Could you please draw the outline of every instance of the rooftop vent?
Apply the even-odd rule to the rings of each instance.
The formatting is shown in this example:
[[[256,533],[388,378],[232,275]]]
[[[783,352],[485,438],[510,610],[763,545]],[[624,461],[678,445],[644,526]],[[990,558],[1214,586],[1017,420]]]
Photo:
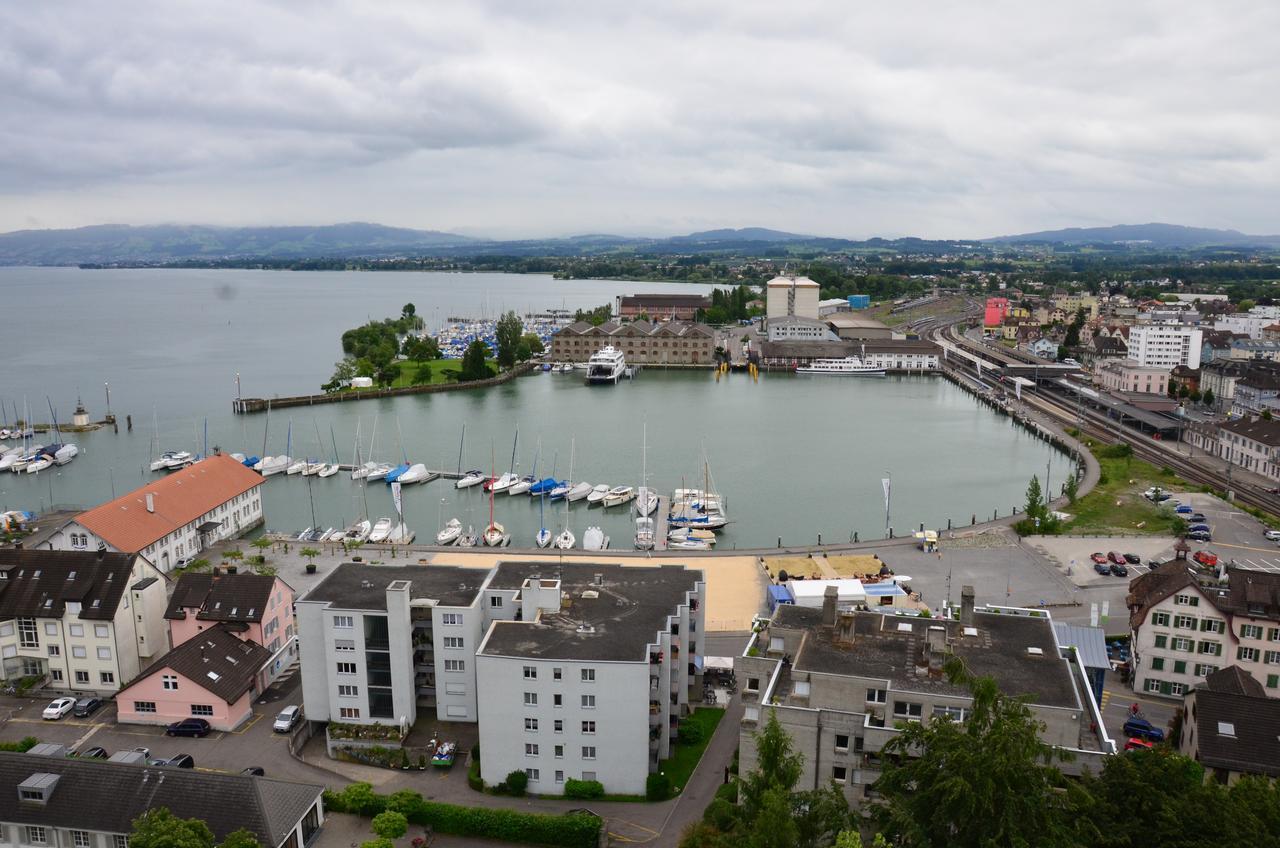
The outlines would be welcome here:
[[[1042,649],[1038,647],[1027,647],[1026,651],[1028,656],[1035,657],[1041,657],[1045,654]]]
[[[581,597],[584,599],[599,599],[599,593],[594,590],[586,590],[581,593]]]
[[[913,632],[913,627],[911,623],[901,622],[897,624],[897,628],[898,632],[904,632],[908,633]]]
[[[207,672],[207,677],[212,680],[216,682],[220,680],[220,675],[213,671]]]
[[[73,570],[68,572],[67,581],[74,581],[76,577],[77,572]]]
[[[963,635],[967,637],[978,637],[978,628],[969,626],[971,627],[964,627],[962,630]]]
[[[372,589],[374,584],[368,580],[361,580],[361,587],[365,589]]]
[[[1217,726],[1219,735],[1235,738],[1235,731],[1234,724],[1230,722],[1218,722]]]
[[[603,573],[595,573],[593,576],[593,580],[594,584],[598,586],[603,585]]]

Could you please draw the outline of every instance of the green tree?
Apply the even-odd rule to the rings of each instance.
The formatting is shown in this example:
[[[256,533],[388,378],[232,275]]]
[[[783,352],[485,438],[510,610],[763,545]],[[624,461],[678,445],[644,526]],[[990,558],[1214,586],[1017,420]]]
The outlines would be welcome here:
[[[428,362],[420,362],[415,366],[413,381],[415,385],[422,385],[429,384],[432,379],[433,370],[432,365]]]
[[[411,319],[415,317],[416,313],[416,306],[411,302],[405,304],[402,308],[402,318],[406,318]]]
[[[1202,393],[1197,389],[1192,389],[1189,393],[1189,398],[1192,402],[1197,404],[1200,403],[1203,397]]]
[[[383,839],[394,840],[404,836],[408,828],[408,821],[404,813],[393,810],[387,810],[373,817],[371,827],[374,833]]]
[[[407,359],[418,362],[439,359],[442,355],[437,341],[434,337],[428,336],[408,335],[401,344],[400,352]]]
[[[395,844],[393,840],[385,838],[375,838],[377,839],[366,840],[360,844],[360,848],[395,848]]]
[[[1202,402],[1207,406],[1213,406],[1216,399],[1212,389],[1205,389],[1202,396]]]
[[[240,549],[236,548],[232,548],[222,552],[222,558],[226,560],[230,560],[233,562],[238,562],[243,559],[244,555]]]
[[[1044,517],[1046,513],[1044,494],[1037,476],[1033,475],[1026,491],[1026,500],[1024,511],[1027,519],[1033,520]]]
[[[397,362],[390,362],[390,361],[378,367],[375,378],[378,383],[385,386],[390,386],[398,379],[401,369],[401,364]]]
[[[310,547],[304,547],[299,550],[299,554],[308,560],[308,564],[312,563],[315,557],[319,556],[322,552],[320,550]]]
[[[139,848],[214,848],[214,835],[206,823],[198,819],[178,819],[165,807],[155,807],[132,821],[133,831],[129,838],[129,846]]]
[[[523,323],[514,311],[508,311],[499,318],[495,326],[495,337],[497,349],[496,359],[500,368],[511,368],[517,360],[517,350],[523,331]]]
[[[845,830],[837,834],[834,844],[834,848],[864,848],[864,843],[858,830]],[[890,848],[883,835],[877,832],[874,837],[872,842],[870,848]]]
[[[1064,490],[1069,504],[1074,505],[1077,499],[1079,482],[1076,474],[1074,473],[1068,475]]]
[[[749,820],[755,820],[761,811],[765,794],[771,790],[779,790],[784,793],[789,793],[799,779],[803,769],[803,755],[794,751],[791,738],[783,729],[777,719],[776,711],[770,710],[768,719],[763,729],[753,734],[753,740],[756,748],[757,768],[742,778],[739,796],[745,815]]]
[[[1178,397],[1182,399],[1187,399],[1190,394],[1190,389],[1188,385],[1184,383],[1179,385],[1178,392]]]
[[[874,786],[884,800],[872,813],[890,843],[901,848],[984,848],[988,846],[1035,846],[1072,848],[1093,843],[1096,833],[1083,815],[1089,808],[1089,797],[1080,787],[1069,784],[1053,763],[1066,755],[1040,739],[1044,727],[1022,698],[1003,696],[992,678],[969,676],[958,658],[945,666],[951,682],[967,686],[973,698],[969,714],[963,723],[939,717],[926,723],[900,723],[898,734],[883,747],[884,767]]]
[[[335,364],[335,370],[329,381],[322,385],[322,390],[326,392],[335,391],[342,386],[350,383],[351,379],[357,376],[356,364],[352,358],[344,358]]]
[[[1269,421],[1273,419],[1273,416],[1270,408],[1264,408],[1261,413],[1261,419],[1264,420]]]
[[[1256,306],[1256,301],[1249,299],[1244,299],[1239,302],[1238,307],[1238,312],[1248,312]]]
[[[488,345],[477,339],[469,344],[462,358],[459,379],[463,381],[469,381],[485,379],[493,375],[486,361],[489,351]]]
[[[574,320],[587,322],[594,326],[599,326],[607,321],[611,320],[613,308],[611,304],[606,304],[590,310],[585,310],[579,309],[575,311]]]
[[[528,345],[530,351],[534,354],[540,354],[545,352],[545,346],[540,336],[535,333],[524,333],[521,337],[521,341]]]
[[[528,360],[532,357],[532,352],[528,344],[522,339],[516,347],[515,358],[517,362],[524,362]]]
[[[262,848],[261,844],[253,833],[243,828],[241,828],[228,834],[219,845],[218,848]]]

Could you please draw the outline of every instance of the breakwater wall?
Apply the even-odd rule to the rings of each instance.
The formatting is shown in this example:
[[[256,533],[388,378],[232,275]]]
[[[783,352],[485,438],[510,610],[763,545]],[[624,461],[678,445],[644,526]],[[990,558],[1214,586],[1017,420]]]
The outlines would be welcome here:
[[[388,398],[408,395],[436,393],[490,387],[503,384],[534,369],[535,363],[527,362],[491,378],[467,382],[432,384],[394,388],[363,389],[340,392],[268,398],[238,398],[233,400],[233,413],[238,414],[248,414],[267,411],[268,407],[275,409],[326,404],[354,402],[371,399]]]

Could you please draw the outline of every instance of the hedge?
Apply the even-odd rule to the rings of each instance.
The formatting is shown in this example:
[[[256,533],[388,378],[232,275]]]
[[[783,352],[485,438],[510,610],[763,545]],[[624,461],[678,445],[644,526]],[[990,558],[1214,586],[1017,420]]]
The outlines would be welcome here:
[[[387,809],[389,797],[395,797],[395,806],[413,823],[432,827],[435,832],[466,837],[476,837],[526,844],[560,846],[567,848],[597,848],[602,821],[599,817],[584,813],[557,815],[527,813],[504,809],[470,807],[426,801],[416,792],[402,791],[390,796],[374,794],[369,783],[356,783],[339,792],[325,791],[324,806],[331,811],[371,817]]]
[[[27,736],[19,741],[13,742],[0,742],[0,751],[25,753],[39,743],[38,738],[31,736]]]
[[[579,780],[571,778],[564,783],[564,794],[566,798],[582,800],[599,799],[604,797],[604,787],[601,782],[593,780]]]

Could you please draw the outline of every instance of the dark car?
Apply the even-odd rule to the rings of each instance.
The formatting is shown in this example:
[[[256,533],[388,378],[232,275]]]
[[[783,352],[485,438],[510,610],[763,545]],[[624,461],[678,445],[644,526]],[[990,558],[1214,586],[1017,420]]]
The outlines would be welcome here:
[[[1104,576],[1110,574],[1109,566],[1104,562],[1094,562],[1093,567],[1096,573]]]
[[[99,746],[94,746],[76,754],[79,758],[98,759],[105,759],[109,758],[109,754],[106,749]]]
[[[1196,512],[1187,519],[1190,523],[1202,523],[1206,521],[1206,516],[1202,513]]]
[[[1126,736],[1156,742],[1161,742],[1165,739],[1163,730],[1154,726],[1146,719],[1132,715],[1123,725],[1123,730]]]
[[[240,774],[254,776],[265,776],[265,771],[262,767],[256,766],[251,766],[244,768]]]
[[[189,754],[180,753],[163,761],[159,764],[170,767],[193,769],[195,765],[193,757]]]
[[[1141,563],[1141,559],[1138,555],[1131,553],[1126,553],[1122,556],[1124,556],[1125,561],[1129,564],[1137,565]]]
[[[98,710],[102,705],[102,701],[97,698],[90,697],[78,699],[73,709],[73,715],[76,717],[88,717]]]
[[[1158,561],[1154,560],[1149,560],[1147,563],[1147,567],[1152,570],[1156,570],[1160,568],[1162,564]]]
[[[1187,529],[1191,532],[1211,532],[1211,528],[1207,524],[1201,523],[1191,523]]]
[[[1119,577],[1124,577],[1128,576],[1128,568],[1124,565],[1114,563],[1110,565],[1109,570],[1110,574]]]
[[[1103,564],[1107,563],[1107,556],[1100,552],[1096,552],[1091,554],[1090,558],[1094,563]]]
[[[1112,563],[1123,565],[1126,561],[1124,556],[1120,553],[1115,551],[1108,552],[1107,559]]]
[[[189,718],[166,726],[166,735],[174,736],[204,737],[210,732],[211,726],[207,720],[199,718]]]
[[[1200,531],[1192,531],[1187,534],[1187,538],[1201,542],[1208,542],[1212,541],[1211,533],[1202,530]]]

